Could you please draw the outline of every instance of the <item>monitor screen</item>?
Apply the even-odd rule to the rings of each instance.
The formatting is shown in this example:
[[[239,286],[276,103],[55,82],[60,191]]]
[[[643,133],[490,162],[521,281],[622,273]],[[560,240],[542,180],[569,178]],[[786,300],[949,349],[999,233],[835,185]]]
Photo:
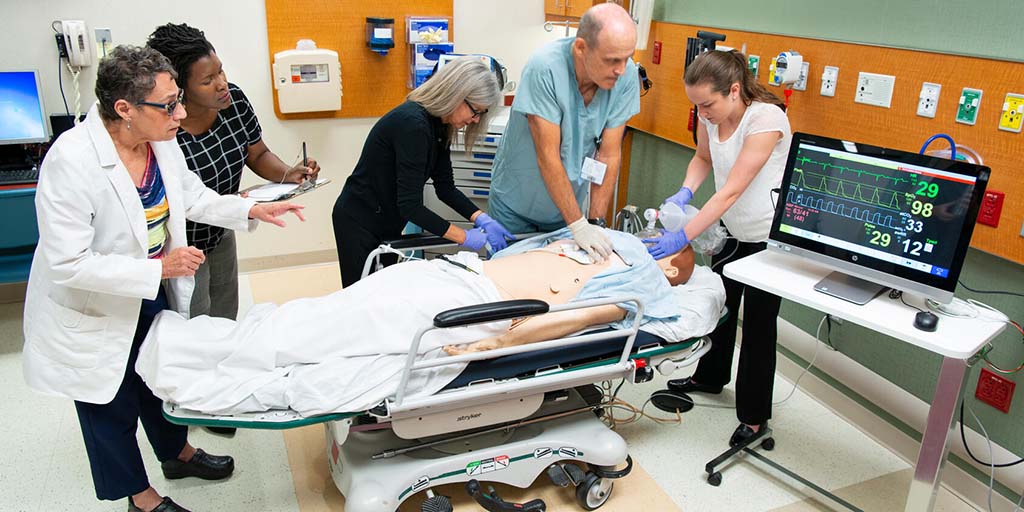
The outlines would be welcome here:
[[[954,292],[989,175],[988,167],[801,133],[795,133],[792,141],[769,241],[771,248],[796,253],[832,266],[840,271],[881,285],[915,293],[942,302],[950,302]]]
[[[49,140],[38,77],[36,71],[0,71],[0,144],[38,143]]]

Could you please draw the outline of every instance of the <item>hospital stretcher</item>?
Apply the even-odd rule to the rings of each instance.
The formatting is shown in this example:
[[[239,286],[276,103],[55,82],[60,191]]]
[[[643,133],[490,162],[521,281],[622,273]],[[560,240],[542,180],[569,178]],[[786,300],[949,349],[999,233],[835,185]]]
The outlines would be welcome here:
[[[624,439],[602,422],[604,397],[594,383],[623,379],[634,384],[651,380],[655,370],[665,375],[692,364],[711,348],[707,336],[681,340],[665,340],[639,329],[639,319],[628,329],[603,329],[569,337],[489,351],[421,361],[414,357],[423,335],[433,330],[622,302],[633,302],[641,312],[644,301],[635,297],[620,297],[553,306],[537,300],[514,300],[469,306],[442,312],[416,335],[396,394],[370,410],[304,417],[288,409],[229,416],[214,416],[164,404],[164,415],[172,422],[189,425],[269,429],[286,429],[324,422],[328,463],[334,482],[345,497],[347,512],[390,512],[419,492],[427,492],[423,510],[444,510],[445,497],[432,495],[431,487],[468,481],[495,482],[526,488],[545,471],[556,485],[574,486],[577,503],[586,510],[596,510],[608,500],[615,480],[628,474],[632,464]],[[428,396],[410,396],[406,386],[413,371],[468,361],[467,367],[439,393]],[[422,248],[418,241],[390,247],[403,250]]]

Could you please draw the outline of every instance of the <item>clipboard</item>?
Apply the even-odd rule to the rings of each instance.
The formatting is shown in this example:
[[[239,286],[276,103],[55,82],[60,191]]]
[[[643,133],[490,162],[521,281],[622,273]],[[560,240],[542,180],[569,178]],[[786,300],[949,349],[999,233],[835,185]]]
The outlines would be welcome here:
[[[272,202],[290,199],[304,194],[317,189],[331,182],[330,178],[319,178],[314,185],[308,181],[298,184],[290,183],[284,184],[271,182],[260,185],[253,186],[240,191],[240,194],[246,194],[250,197],[261,203],[266,202]]]

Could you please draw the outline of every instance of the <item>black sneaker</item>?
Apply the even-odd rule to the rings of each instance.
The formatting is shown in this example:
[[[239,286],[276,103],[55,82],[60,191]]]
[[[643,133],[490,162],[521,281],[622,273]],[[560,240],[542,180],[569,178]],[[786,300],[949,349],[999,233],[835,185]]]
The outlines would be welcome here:
[[[172,459],[161,463],[161,468],[166,479],[178,479],[188,477],[195,477],[207,480],[221,480],[233,474],[234,464],[233,458],[229,456],[218,456],[208,454],[201,449],[197,449],[191,459],[187,462],[183,462],[177,459]]]
[[[719,394],[723,391],[723,386],[717,386],[701,384],[694,381],[691,377],[686,377],[688,378],[668,380],[667,385],[668,389],[680,393],[686,393],[697,392],[711,394]]]
[[[163,497],[163,498],[160,504],[151,511],[154,512],[190,512],[189,510],[182,507],[174,502],[168,497]],[[129,496],[129,503],[128,512],[142,512],[142,510],[134,504],[133,500]]]

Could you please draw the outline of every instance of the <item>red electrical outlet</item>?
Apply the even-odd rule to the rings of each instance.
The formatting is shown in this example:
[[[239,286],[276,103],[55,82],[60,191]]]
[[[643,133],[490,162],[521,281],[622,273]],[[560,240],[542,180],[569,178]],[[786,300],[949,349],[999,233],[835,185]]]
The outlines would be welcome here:
[[[1015,386],[1015,382],[1007,379],[988,370],[989,369],[982,368],[975,396],[979,400],[988,404],[1000,410],[1008,414]]]
[[[1005,196],[1004,192],[994,191],[986,191],[981,203],[977,221],[979,223],[994,227],[998,227],[999,219]]]
[[[662,47],[662,41],[656,41],[653,43],[652,62],[654,64],[660,64],[661,59]]]

